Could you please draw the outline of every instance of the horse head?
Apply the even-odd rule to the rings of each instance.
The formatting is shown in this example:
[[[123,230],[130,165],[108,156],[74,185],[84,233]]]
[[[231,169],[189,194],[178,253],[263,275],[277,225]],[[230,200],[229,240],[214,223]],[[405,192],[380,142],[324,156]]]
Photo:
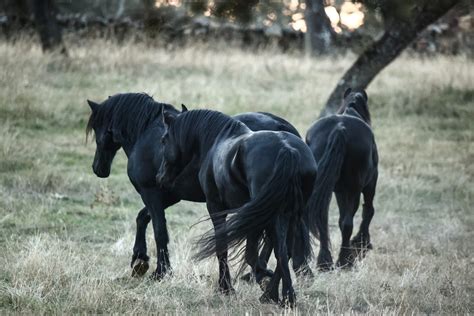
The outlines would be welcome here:
[[[344,94],[343,100],[343,104],[337,113],[342,114],[352,110],[356,112],[360,118],[364,120],[367,124],[371,125],[371,118],[370,113],[368,107],[368,96],[365,90],[361,89],[354,89],[348,88]]]
[[[93,130],[95,135],[96,149],[92,167],[93,171],[98,177],[105,178],[109,176],[112,162],[117,152],[121,147],[121,145],[115,141],[110,122],[110,117],[104,114],[103,110],[108,99],[101,104],[88,100],[88,103],[92,111],[86,129],[86,135],[89,135]]]

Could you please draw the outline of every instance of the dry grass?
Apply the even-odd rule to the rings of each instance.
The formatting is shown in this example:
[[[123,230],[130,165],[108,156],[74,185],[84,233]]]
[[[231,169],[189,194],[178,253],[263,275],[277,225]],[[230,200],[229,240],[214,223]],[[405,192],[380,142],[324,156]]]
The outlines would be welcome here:
[[[259,304],[260,288],[237,281],[235,297],[223,297],[216,293],[217,268],[215,260],[197,263],[192,261],[193,239],[208,228],[209,222],[190,227],[207,213],[203,205],[183,202],[167,210],[174,275],[161,282],[130,278],[129,263],[135,227],[134,218],[141,205],[126,176],[124,155],[120,154],[113,167],[113,175],[105,181],[94,177],[90,167],[95,146],[84,144],[84,129],[89,110],[84,99],[101,100],[116,92],[144,91],[154,95],[156,99],[177,104],[184,103],[191,108],[208,107],[232,114],[252,110],[270,111],[288,118],[303,133],[317,117],[324,100],[353,57],[317,60],[268,52],[255,54],[224,48],[218,50],[195,47],[172,51],[127,45],[121,47],[96,41],[80,47],[70,44],[71,59],[43,56],[38,46],[21,40],[15,46],[0,42],[0,294],[0,313],[20,312],[37,313],[127,313],[158,312],[230,314],[284,312],[276,306]],[[381,161],[379,185],[376,200],[376,213],[372,226],[373,251],[350,272],[340,271],[317,275],[313,280],[295,280],[299,313],[420,313],[465,314],[473,312],[474,218],[473,214],[474,142],[474,62],[464,57],[423,59],[404,56],[382,73],[368,90]],[[333,205],[331,213],[334,254],[341,240],[336,224],[337,211]],[[150,252],[155,256],[150,226],[149,238]]]

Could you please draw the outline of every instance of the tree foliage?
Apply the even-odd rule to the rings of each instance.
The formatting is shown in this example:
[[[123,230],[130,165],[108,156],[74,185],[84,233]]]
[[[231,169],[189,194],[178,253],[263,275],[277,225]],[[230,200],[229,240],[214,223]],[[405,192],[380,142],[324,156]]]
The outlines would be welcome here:
[[[407,0],[366,0],[362,2],[372,9],[378,10],[382,13],[384,20],[385,31],[381,37],[370,45],[358,58],[355,62],[341,78],[327,100],[325,107],[321,115],[323,116],[327,114],[336,112],[340,105],[343,93],[348,87],[359,89],[365,89],[376,76],[383,69],[393,61],[427,26],[434,22],[456,5],[461,3],[463,0],[421,0],[417,1]]]

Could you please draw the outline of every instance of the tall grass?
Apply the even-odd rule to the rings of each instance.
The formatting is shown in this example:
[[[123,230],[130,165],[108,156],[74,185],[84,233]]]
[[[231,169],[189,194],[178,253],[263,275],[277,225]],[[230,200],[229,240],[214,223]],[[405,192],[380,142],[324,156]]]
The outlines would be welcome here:
[[[185,103],[189,108],[212,108],[231,114],[248,111],[269,111],[287,118],[304,134],[319,113],[332,88],[355,57],[309,59],[302,56],[269,52],[251,53],[223,47],[217,50],[198,46],[171,51],[136,45],[118,45],[96,41],[69,45],[70,59],[43,55],[38,45],[19,40],[15,45],[0,42],[0,238],[0,312],[57,313],[213,313],[226,314],[261,313],[285,313],[279,307],[258,303],[259,287],[236,280],[236,296],[226,297],[217,294],[217,260],[196,263],[191,259],[194,249],[193,240],[211,226],[208,222],[190,227],[207,214],[203,204],[183,202],[168,209],[167,215],[171,241],[170,249],[174,274],[161,282],[131,278],[129,266],[135,227],[134,217],[143,205],[127,179],[124,154],[117,156],[110,178],[104,180],[96,178],[90,170],[95,145],[85,143],[84,130],[89,111],[85,99],[100,101],[117,92],[147,92],[158,100],[175,104]],[[380,177],[375,204],[376,212],[371,228],[374,250],[352,270],[318,274],[311,280],[295,279],[299,307],[291,313],[423,313],[464,314],[473,312],[474,218],[472,210],[474,167],[474,62],[464,57],[437,57],[428,59],[402,56],[375,80],[368,91],[380,156]],[[337,224],[337,208],[332,204],[330,229],[335,256],[340,240]],[[150,225],[148,239],[153,265],[156,259]]]

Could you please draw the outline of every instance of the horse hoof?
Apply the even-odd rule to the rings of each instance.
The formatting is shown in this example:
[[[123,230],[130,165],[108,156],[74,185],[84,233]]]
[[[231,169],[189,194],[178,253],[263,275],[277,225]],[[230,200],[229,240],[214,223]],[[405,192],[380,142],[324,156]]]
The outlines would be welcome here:
[[[155,281],[160,281],[164,278],[165,274],[166,273],[160,273],[156,271],[155,271],[151,274],[150,278]]]
[[[255,275],[255,280],[257,284],[259,284],[266,278],[272,278],[274,274],[275,273],[271,270],[267,269],[260,272]]]
[[[265,304],[269,304],[278,303],[278,299],[274,300],[276,299],[271,298],[270,294],[268,292],[264,292],[260,298],[259,299],[260,303]]]
[[[260,280],[259,285],[261,289],[261,290],[265,292],[267,289],[271,281],[271,277],[267,276],[264,277]]]
[[[264,270],[265,277],[266,276],[267,276],[271,278],[272,276],[273,278],[274,273],[275,272],[269,269],[268,269]]]
[[[295,271],[296,276],[302,278],[313,278],[314,276],[314,275],[311,269],[307,266],[306,266],[303,268],[299,269]]]
[[[332,270],[333,268],[333,262],[332,257],[329,253],[323,253],[319,255],[318,254],[317,263],[317,267],[319,271],[323,272],[327,272]]]
[[[356,249],[360,252],[365,252],[365,251],[373,249],[373,247],[371,243],[367,240],[353,239],[351,242],[351,247]]]
[[[232,295],[236,293],[235,289],[232,287],[228,287],[230,288],[219,288],[220,293],[226,295]]]
[[[328,272],[332,270],[333,270],[333,266],[332,262],[330,263],[318,263],[317,267],[319,271],[324,272]]]
[[[295,297],[291,298],[288,298],[288,297],[284,299],[280,302],[280,307],[284,308],[288,308],[292,309],[294,308],[296,304],[296,300]]]
[[[351,243],[352,251],[352,257],[355,258],[361,259],[365,258],[365,257],[369,251],[373,249],[373,248],[372,244],[368,241],[354,241]]]
[[[347,260],[338,260],[337,264],[336,262],[336,267],[342,269],[346,270],[350,270],[353,266],[353,263],[351,261]]]
[[[248,274],[243,275],[240,279],[249,283],[252,281],[252,274],[250,273],[246,273]]]
[[[136,259],[132,267],[132,277],[140,277],[142,276],[148,271],[149,267],[149,263],[146,261],[142,259]]]

